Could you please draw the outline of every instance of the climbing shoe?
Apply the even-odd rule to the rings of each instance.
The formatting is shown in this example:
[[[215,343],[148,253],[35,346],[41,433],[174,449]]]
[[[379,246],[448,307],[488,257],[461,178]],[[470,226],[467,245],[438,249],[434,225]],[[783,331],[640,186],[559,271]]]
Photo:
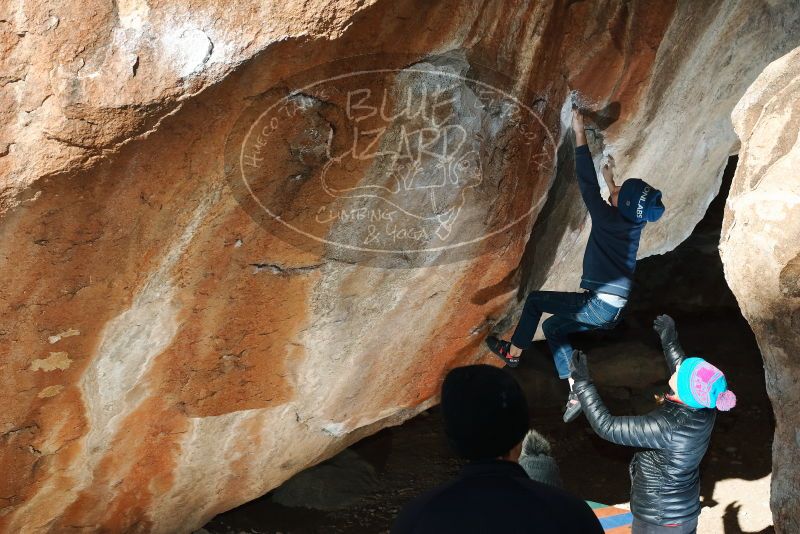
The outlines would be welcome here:
[[[574,421],[581,412],[582,408],[577,396],[577,394],[571,391],[569,394],[567,403],[565,407],[565,411],[563,415],[563,422],[568,423]]]
[[[511,342],[501,340],[494,336],[490,336],[486,338],[486,343],[490,350],[497,356],[504,361],[507,366],[514,368],[519,365],[519,357],[512,356],[510,353]]]

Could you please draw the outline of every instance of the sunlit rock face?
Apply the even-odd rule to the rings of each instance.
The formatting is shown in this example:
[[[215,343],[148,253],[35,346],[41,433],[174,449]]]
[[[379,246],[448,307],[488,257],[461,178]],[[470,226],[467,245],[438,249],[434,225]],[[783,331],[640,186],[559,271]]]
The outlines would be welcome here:
[[[571,146],[562,143],[572,89],[593,109],[590,139],[594,153],[613,152],[621,176],[642,176],[664,191],[668,213],[645,233],[642,255],[668,250],[689,234],[718,188],[720,171],[737,141],[728,115],[765,65],[798,45],[798,13],[788,5],[744,2],[430,2],[406,0],[245,3],[173,3],[168,7],[137,1],[91,2],[19,3],[0,7],[0,239],[2,270],[0,321],[0,531],[59,532],[76,527],[101,531],[181,532],[197,527],[214,515],[272,489],[294,474],[387,425],[398,424],[433,403],[445,369],[486,358],[480,344],[488,331],[508,327],[519,308],[518,288],[576,288],[589,221],[572,178]],[[398,246],[354,246],[373,237],[371,223]],[[427,102],[427,113],[401,113],[407,94]],[[333,78],[365,69],[364,58],[373,58],[371,79]],[[384,215],[393,210],[405,223],[388,229]],[[269,106],[282,101],[284,116],[274,124]],[[350,100],[363,89],[386,99]],[[436,98],[441,75],[451,78]],[[327,76],[324,87],[307,85]]]
[[[800,159],[800,47],[769,65],[748,89],[732,113],[733,124],[741,142],[738,165],[726,207],[721,248],[726,278],[756,336],[764,359],[767,387],[777,422],[773,448],[771,504],[776,526],[782,532],[800,532],[798,508],[800,501],[800,474],[797,468],[797,458],[800,451],[798,404],[800,400],[800,375],[797,364],[797,355],[800,350],[800,179],[798,173]]]

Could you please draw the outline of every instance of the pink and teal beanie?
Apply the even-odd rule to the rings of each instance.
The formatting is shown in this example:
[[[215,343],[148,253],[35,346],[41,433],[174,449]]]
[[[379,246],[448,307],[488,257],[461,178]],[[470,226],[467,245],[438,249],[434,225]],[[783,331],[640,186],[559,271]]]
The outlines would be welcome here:
[[[722,411],[728,411],[736,405],[736,397],[732,391],[728,390],[725,376],[719,369],[701,358],[692,357],[684,360],[679,366],[677,380],[678,389],[676,393],[680,400],[690,407],[698,409],[703,408],[716,408]]]

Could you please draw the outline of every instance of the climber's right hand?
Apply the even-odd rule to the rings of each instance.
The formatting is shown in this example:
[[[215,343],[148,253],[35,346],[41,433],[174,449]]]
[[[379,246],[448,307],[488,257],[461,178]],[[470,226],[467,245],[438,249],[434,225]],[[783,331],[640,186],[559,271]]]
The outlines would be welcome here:
[[[573,105],[572,110],[572,127],[576,134],[584,131],[584,119],[582,111],[575,105]]]

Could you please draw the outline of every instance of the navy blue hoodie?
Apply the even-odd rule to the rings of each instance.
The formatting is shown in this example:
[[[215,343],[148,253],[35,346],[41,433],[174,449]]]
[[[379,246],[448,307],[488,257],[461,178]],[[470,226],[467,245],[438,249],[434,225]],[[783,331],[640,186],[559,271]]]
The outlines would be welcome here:
[[[592,227],[584,255],[581,288],[608,293],[627,298],[631,289],[641,233],[647,222],[632,222],[622,216],[618,209],[606,203],[601,194],[597,176],[588,145],[581,145],[575,149],[577,177],[581,193],[592,220]]]

